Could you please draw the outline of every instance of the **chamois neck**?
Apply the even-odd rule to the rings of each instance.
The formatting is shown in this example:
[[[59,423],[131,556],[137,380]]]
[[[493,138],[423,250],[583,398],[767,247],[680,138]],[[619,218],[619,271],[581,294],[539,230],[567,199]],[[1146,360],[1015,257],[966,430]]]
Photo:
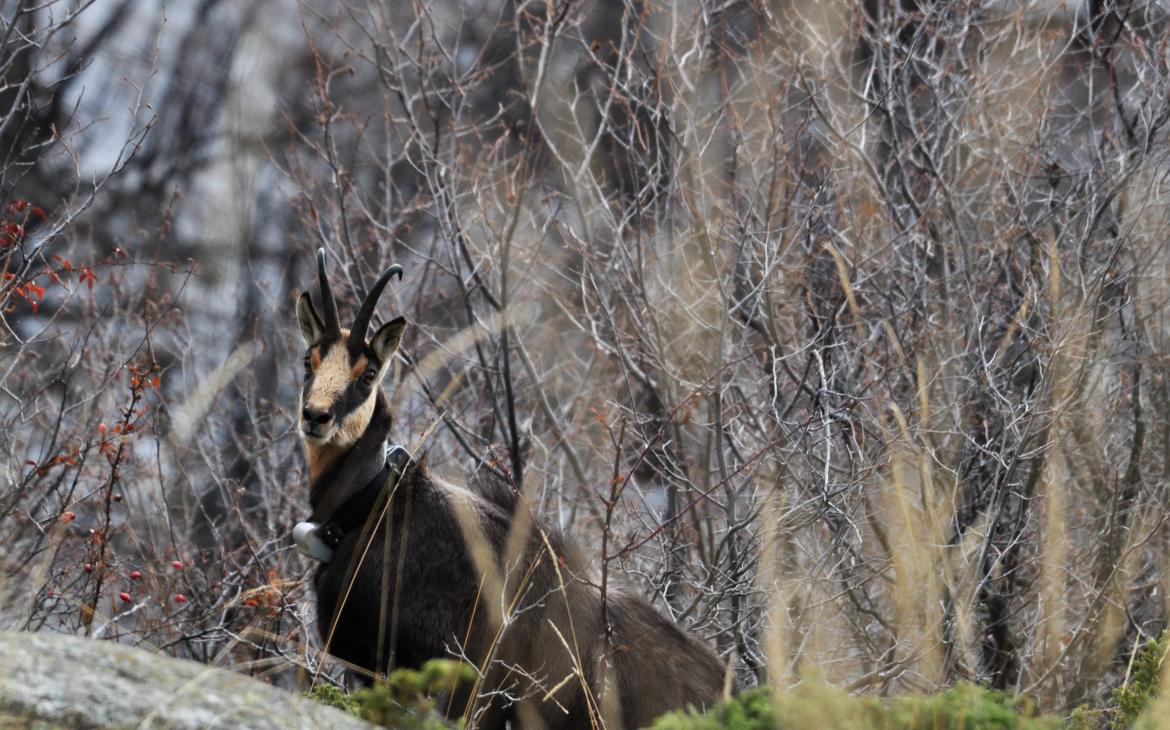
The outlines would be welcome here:
[[[316,445],[312,444],[306,444],[307,459],[309,468],[311,481],[317,480],[328,466],[334,462],[345,450],[333,444]]]
[[[348,448],[327,445],[308,448],[308,455],[311,481],[310,494],[310,505],[315,511],[327,492],[334,489],[360,488],[382,468],[385,458],[385,445],[390,429],[390,409],[380,389],[376,395],[375,405],[368,425],[356,442]]]

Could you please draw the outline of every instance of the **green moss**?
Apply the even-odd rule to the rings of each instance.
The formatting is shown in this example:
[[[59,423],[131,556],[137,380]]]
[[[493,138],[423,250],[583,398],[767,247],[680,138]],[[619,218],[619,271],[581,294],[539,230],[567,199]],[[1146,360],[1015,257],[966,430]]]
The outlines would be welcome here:
[[[386,727],[401,728],[405,730],[437,730],[453,727],[436,708],[436,697],[452,691],[460,684],[474,682],[475,670],[465,663],[442,659],[427,661],[420,669],[397,669],[387,679],[372,686],[347,693],[337,687],[326,685],[317,686],[307,694],[311,699],[350,713],[366,721]]]
[[[359,715],[359,706],[354,697],[337,686],[326,684],[321,684],[314,687],[306,693],[307,697],[317,702],[343,711],[355,715]]]
[[[1113,697],[1115,704],[1110,722],[1111,728],[1127,728],[1133,726],[1142,712],[1156,695],[1161,681],[1162,665],[1170,646],[1170,631],[1164,631],[1157,640],[1151,640],[1139,649],[1130,671],[1128,681],[1114,690]],[[1151,726],[1164,726],[1159,722]]]
[[[1107,726],[1108,720],[1112,711],[1108,709],[1095,708],[1087,704],[1082,704],[1075,708],[1065,720],[1065,730],[1096,730]]]
[[[1062,720],[1053,716],[1037,716],[1031,702],[965,682],[931,695],[885,699],[851,694],[845,691],[810,682],[778,697],[767,689],[751,690],[703,714],[682,711],[665,715],[653,724],[654,730],[796,730],[831,728],[838,730],[1083,730],[1102,727],[1129,728],[1155,694],[1161,678],[1161,666],[1170,638],[1170,632],[1144,646],[1135,658],[1129,682],[1114,692],[1115,705],[1104,710],[1082,705]],[[471,666],[447,660],[433,660],[418,670],[396,670],[385,682],[347,694],[336,687],[324,686],[312,690],[310,697],[376,724],[410,730],[439,730],[453,727],[438,711],[436,698],[476,678]],[[1165,725],[1150,718],[1142,718],[1151,728]]]
[[[803,730],[810,728],[835,728],[841,730],[1043,730],[1047,729],[1086,730],[1093,728],[1170,727],[1153,709],[1145,715],[1161,684],[1164,659],[1170,650],[1170,630],[1138,649],[1126,682],[1113,691],[1113,703],[1104,709],[1083,704],[1062,720],[1055,717],[1038,717],[1029,701],[967,683],[928,696],[907,696],[889,699],[856,695],[812,682],[777,697],[768,689],[750,690],[702,715],[690,711],[667,714],[653,724],[655,730]],[[440,714],[436,699],[475,679],[474,669],[463,663],[447,660],[431,660],[418,670],[400,669],[378,684],[349,693],[330,685],[320,685],[307,694],[311,699],[344,711],[377,725],[411,730],[438,730],[454,727]]]
[[[671,713],[659,718],[652,727],[656,730],[713,730],[725,728],[732,730],[749,730],[755,728],[774,728],[781,727],[776,715],[777,703],[773,703],[771,691],[763,689],[756,689],[742,694],[731,701],[720,705],[704,714],[697,714],[688,711]]]
[[[993,692],[971,684],[961,684],[942,692],[927,696],[909,696],[889,700],[855,695],[821,685],[808,684],[777,698],[767,689],[753,690],[702,715],[686,712],[674,713],[659,719],[653,727],[657,730],[782,730],[832,727],[844,730],[1038,730],[1061,727],[1059,719],[1034,717],[1029,708],[1001,693]]]

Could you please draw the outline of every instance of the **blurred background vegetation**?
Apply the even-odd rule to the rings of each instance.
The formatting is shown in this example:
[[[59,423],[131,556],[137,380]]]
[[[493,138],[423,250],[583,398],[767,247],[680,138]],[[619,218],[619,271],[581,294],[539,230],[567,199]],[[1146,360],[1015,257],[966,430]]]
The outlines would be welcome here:
[[[1164,2],[621,0],[300,0],[0,0],[0,621],[5,627],[83,633],[257,674],[292,688],[341,673],[318,652],[307,564],[291,547],[290,528],[307,513],[307,481],[294,420],[301,354],[292,305],[313,280],[311,251],[326,247],[340,302],[354,302],[387,263],[407,268],[376,319],[405,315],[410,325],[392,387],[396,439],[425,451],[433,468],[457,482],[488,458],[518,476],[535,508],[620,579],[730,659],[746,684],[785,690],[808,678],[873,695],[936,692],[963,680],[1030,697],[1046,713],[1110,705],[1142,645],[1167,627],[1170,574],[1170,385],[1167,121],[1170,117],[1170,10]]]

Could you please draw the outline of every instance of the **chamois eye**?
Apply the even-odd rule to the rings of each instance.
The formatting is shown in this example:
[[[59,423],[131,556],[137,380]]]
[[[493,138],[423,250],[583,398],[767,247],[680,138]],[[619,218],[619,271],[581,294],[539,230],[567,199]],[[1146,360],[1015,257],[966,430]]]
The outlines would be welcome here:
[[[312,374],[312,364],[310,355],[306,354],[303,361],[306,375]]]
[[[372,386],[377,378],[377,371],[373,369],[367,369],[363,374],[361,378],[362,383],[367,386]]]

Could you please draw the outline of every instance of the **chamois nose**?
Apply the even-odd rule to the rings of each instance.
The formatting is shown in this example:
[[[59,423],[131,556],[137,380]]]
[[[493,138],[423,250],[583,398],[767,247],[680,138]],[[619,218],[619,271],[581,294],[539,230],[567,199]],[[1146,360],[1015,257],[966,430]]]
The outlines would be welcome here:
[[[319,427],[323,427],[328,425],[332,419],[332,414],[327,411],[316,411],[306,407],[302,412],[302,417],[306,425],[309,426],[310,430],[314,431]]]

